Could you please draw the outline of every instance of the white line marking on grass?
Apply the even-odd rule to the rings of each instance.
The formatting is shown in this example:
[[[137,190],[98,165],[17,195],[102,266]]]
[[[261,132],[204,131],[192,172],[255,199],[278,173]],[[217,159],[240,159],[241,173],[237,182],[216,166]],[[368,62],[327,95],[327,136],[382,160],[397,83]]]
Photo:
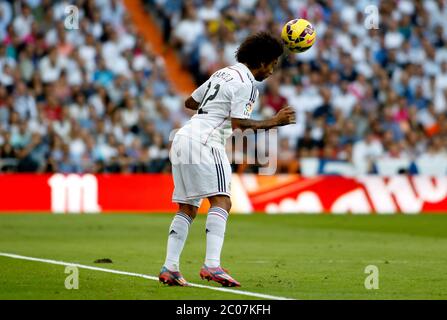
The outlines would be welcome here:
[[[0,256],[9,257],[9,258],[25,260],[41,262],[51,264],[66,266],[74,266],[79,268],[92,270],[105,272],[110,273],[130,276],[143,278],[151,280],[158,281],[158,277],[148,275],[129,272],[91,266],[74,263],[67,262],[48,259],[44,259],[31,257],[8,253],[1,253],[0,251]],[[259,293],[226,288],[215,287],[191,283],[189,284],[193,287],[207,289],[229,293],[254,297],[265,299],[274,300],[295,300],[293,299],[284,297],[268,295]]]

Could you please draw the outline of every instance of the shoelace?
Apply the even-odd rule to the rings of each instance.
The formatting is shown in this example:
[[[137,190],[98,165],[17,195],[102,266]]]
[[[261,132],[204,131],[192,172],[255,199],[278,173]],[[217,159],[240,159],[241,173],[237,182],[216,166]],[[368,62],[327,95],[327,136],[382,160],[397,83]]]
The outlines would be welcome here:
[[[217,268],[212,268],[206,267],[207,270],[212,271],[209,269],[217,269],[217,271],[213,272],[218,274],[221,273],[227,273],[228,275],[229,271],[230,270],[221,267]]]

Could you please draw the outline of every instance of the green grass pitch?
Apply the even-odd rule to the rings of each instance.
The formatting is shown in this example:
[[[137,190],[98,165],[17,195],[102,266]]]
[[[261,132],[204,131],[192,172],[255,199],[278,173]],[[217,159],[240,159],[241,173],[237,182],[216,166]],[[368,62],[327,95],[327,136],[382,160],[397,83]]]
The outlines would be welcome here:
[[[227,226],[226,239],[223,250],[222,263],[242,285],[240,290],[298,299],[447,299],[447,215],[388,215],[384,216],[288,215],[231,215]],[[166,214],[142,215],[0,215],[0,252],[83,264],[157,276],[164,259],[168,228],[173,216]],[[66,275],[64,266],[0,257],[0,299],[259,299],[245,296],[199,288],[168,287],[151,280],[90,270],[79,269],[79,290],[67,290],[64,285]],[[205,253],[205,215],[200,215],[193,224],[181,259],[181,270],[189,282],[214,286],[220,285],[201,280],[198,275]],[[365,268],[370,264],[379,268],[379,290],[365,290]],[[95,259],[110,258],[113,264],[94,264]]]

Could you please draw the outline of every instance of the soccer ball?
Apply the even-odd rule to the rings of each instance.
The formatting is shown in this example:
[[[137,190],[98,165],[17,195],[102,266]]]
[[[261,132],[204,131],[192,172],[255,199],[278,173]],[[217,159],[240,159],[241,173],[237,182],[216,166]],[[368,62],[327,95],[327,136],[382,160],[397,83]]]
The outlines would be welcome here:
[[[313,26],[307,20],[299,18],[301,19],[295,19],[288,22],[283,26],[281,37],[285,45],[291,52],[296,53],[300,53],[305,51],[312,47],[315,42],[316,38],[316,32]]]

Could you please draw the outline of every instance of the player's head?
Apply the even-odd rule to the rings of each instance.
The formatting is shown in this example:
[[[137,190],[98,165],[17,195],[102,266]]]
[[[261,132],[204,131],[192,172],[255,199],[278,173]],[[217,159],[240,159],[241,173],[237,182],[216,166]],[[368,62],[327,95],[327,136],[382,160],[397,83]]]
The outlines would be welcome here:
[[[266,32],[259,32],[245,39],[243,43],[239,47],[236,53],[236,57],[237,61],[245,64],[252,72],[256,80],[261,81],[270,76],[273,72],[273,70],[277,63],[279,58],[283,53],[283,44],[281,40]]]

